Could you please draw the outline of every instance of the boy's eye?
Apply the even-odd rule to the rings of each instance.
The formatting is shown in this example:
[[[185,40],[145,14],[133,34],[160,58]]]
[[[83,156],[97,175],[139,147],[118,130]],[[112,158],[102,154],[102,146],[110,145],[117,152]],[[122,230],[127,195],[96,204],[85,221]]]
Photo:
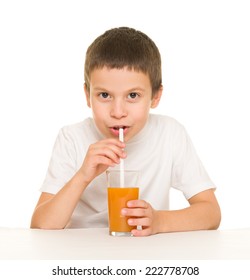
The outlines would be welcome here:
[[[108,93],[107,92],[103,92],[99,94],[99,96],[105,99],[109,98],[110,97]]]
[[[129,99],[134,99],[138,97],[138,94],[135,92],[131,92],[128,96]]]

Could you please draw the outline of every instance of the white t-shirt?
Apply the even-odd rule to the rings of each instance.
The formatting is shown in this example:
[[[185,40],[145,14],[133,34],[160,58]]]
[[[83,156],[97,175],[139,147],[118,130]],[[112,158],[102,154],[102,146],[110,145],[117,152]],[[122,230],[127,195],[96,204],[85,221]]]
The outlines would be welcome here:
[[[144,128],[126,144],[126,149],[127,157],[124,162],[126,170],[139,170],[141,175],[140,178],[140,198],[150,203],[152,207],[158,210],[165,210],[169,209],[169,191],[171,187],[175,188],[183,192],[184,196],[188,199],[200,192],[215,187],[213,183],[210,179],[197,155],[190,139],[182,125],[172,118],[165,116],[150,114],[148,121]],[[79,169],[82,164],[89,145],[103,139],[103,137],[96,127],[92,118],[88,118],[82,122],[61,128],[55,143],[47,174],[40,191],[55,194],[68,182]],[[92,181],[83,193],[79,202],[75,209],[70,222],[67,227],[73,228],[80,227],[108,227],[107,200],[107,185],[105,172]],[[112,169],[120,169],[118,166]]]

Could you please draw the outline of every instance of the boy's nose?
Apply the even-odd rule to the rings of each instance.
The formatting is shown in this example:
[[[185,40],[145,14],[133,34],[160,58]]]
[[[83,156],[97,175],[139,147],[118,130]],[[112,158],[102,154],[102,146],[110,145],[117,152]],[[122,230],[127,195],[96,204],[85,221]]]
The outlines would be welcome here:
[[[124,103],[124,102],[119,101],[112,103],[112,109],[111,107],[110,115],[115,118],[119,119],[123,117],[127,116],[127,112],[126,107]]]

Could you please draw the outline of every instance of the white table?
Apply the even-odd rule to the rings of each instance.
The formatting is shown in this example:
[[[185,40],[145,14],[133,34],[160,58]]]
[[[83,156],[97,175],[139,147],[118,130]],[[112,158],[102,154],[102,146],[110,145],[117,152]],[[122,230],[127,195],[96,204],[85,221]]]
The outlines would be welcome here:
[[[103,228],[91,229],[40,230],[0,228],[0,260],[17,260],[21,259],[28,260],[51,260],[55,259],[62,260],[66,259],[83,260],[107,260],[122,259],[127,260],[131,259],[138,260],[154,259],[161,260],[178,260],[182,259],[191,260],[207,260],[222,259],[227,260],[234,259],[250,259],[250,229],[228,230],[184,232],[159,234],[147,237],[117,237],[109,236],[108,229]]]

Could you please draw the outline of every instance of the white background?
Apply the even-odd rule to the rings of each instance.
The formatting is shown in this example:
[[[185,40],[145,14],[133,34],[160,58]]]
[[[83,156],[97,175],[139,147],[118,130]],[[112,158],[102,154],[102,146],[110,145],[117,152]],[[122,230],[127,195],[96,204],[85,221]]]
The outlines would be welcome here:
[[[249,126],[250,114],[248,97],[250,93],[250,15],[249,1],[237,0],[233,1],[211,0],[139,1],[131,0],[121,1],[109,0],[101,1],[93,0],[89,1],[69,0],[17,1],[7,0],[0,2],[0,181],[0,227],[29,227],[30,219],[39,195],[38,190],[44,179],[56,135],[62,126],[80,121],[91,114],[85,103],[83,91],[83,67],[86,48],[99,35],[109,28],[120,26],[129,26],[143,31],[155,41],[162,55],[164,95],[161,104],[154,112],[169,115],[184,124],[192,139],[199,155],[208,172],[218,188],[216,193],[222,209],[221,229],[241,228],[250,227],[249,179],[250,137]],[[182,207],[186,205],[180,194],[172,191],[172,208]]]

